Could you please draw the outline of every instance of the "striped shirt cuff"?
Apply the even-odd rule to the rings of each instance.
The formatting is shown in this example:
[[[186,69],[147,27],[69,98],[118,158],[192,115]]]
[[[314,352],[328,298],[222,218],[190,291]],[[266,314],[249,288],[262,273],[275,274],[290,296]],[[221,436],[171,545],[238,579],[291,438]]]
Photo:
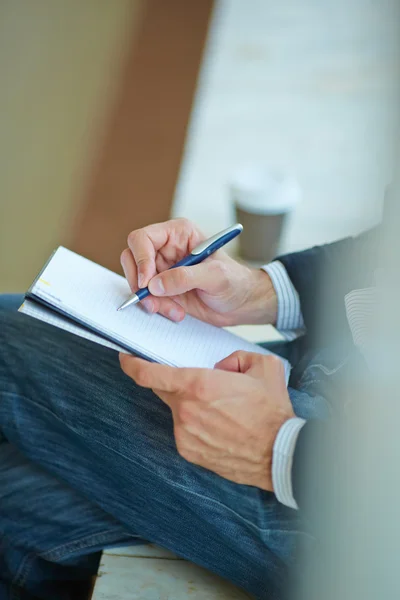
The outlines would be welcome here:
[[[262,267],[270,277],[277,295],[278,305],[278,310],[276,328],[280,331],[293,332],[291,336],[285,335],[286,339],[294,339],[299,334],[293,330],[304,330],[304,322],[301,310],[299,296],[283,264],[279,261],[275,261]]]
[[[285,422],[280,429],[274,442],[272,464],[272,479],[274,492],[278,501],[292,509],[299,509],[293,494],[292,481],[292,466],[294,453],[297,440],[299,434],[306,421],[298,417],[294,417]]]

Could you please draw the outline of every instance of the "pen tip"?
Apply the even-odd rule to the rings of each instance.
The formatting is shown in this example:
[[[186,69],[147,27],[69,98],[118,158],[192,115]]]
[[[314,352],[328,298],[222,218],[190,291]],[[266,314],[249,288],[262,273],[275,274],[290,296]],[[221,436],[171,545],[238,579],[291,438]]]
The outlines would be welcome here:
[[[117,309],[117,311],[120,311],[126,308],[131,305],[133,305],[139,302],[140,300],[140,298],[135,294],[134,294],[120,306]]]

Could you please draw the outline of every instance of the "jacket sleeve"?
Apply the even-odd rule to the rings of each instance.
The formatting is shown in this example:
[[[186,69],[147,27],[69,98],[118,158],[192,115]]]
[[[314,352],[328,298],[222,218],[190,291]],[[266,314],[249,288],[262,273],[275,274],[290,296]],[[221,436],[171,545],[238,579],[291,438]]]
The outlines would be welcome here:
[[[277,258],[284,266],[299,295],[302,313],[306,329],[313,339],[317,336],[319,344],[328,337],[331,343],[337,336],[348,331],[345,312],[344,297],[350,290],[368,287],[373,285],[373,270],[372,265],[378,237],[379,228],[375,228],[353,238],[346,238],[337,242],[282,256]]]
[[[292,481],[293,495],[299,507],[305,514],[317,526],[317,517],[330,500],[329,491],[333,476],[332,456],[330,452],[333,444],[332,425],[318,420],[311,419],[303,426],[297,439],[292,466]]]

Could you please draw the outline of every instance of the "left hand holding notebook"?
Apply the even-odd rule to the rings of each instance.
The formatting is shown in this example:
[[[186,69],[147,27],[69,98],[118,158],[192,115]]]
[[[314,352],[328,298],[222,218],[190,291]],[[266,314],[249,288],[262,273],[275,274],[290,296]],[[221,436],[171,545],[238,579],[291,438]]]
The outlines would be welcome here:
[[[251,485],[267,491],[273,491],[272,474],[272,459],[274,440],[283,423],[294,416],[293,410],[285,383],[285,374],[283,362],[274,355],[264,356],[259,354],[238,351],[216,364],[214,370],[204,369],[181,369],[178,378],[173,367],[151,363],[124,355],[119,356],[124,372],[141,386],[151,388],[171,408],[174,424],[174,433],[178,452],[187,460],[215,472],[219,475],[240,484]]]
[[[219,250],[202,263],[194,266],[169,269],[206,239],[195,225],[185,219],[176,219],[164,223],[156,224],[134,231],[128,237],[129,247],[121,254],[121,263],[133,293],[147,285],[152,295],[141,302],[150,313],[157,312],[175,321],[181,321],[186,313],[217,326],[225,326],[243,324],[274,323],[276,319],[277,305],[275,291],[268,275],[259,269],[252,269],[230,258],[223,250]]]

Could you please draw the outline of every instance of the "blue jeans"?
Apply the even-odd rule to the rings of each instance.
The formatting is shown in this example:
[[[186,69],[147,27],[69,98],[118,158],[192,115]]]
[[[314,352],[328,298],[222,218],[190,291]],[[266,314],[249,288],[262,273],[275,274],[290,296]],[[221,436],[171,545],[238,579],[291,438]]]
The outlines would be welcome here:
[[[100,549],[149,540],[226,578],[258,598],[280,599],[299,546],[308,550],[314,543],[299,513],[278,503],[273,494],[253,487],[235,484],[184,460],[176,451],[170,409],[151,392],[139,387],[120,370],[117,353],[18,313],[21,297],[0,295],[0,600],[25,600],[29,599],[72,600],[73,581],[84,579],[96,572]],[[291,389],[292,401],[298,414],[309,417],[315,414],[322,399]]]

